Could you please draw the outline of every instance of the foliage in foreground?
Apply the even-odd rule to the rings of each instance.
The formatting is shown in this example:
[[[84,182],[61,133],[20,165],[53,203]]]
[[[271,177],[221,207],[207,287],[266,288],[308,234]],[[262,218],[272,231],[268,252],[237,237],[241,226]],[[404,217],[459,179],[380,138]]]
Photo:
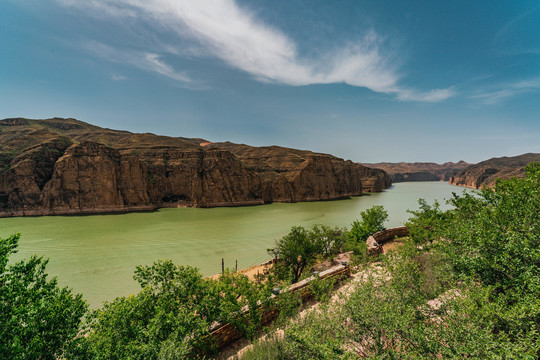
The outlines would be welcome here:
[[[383,206],[374,206],[360,213],[361,220],[355,220],[352,225],[351,229],[349,233],[349,238],[357,243],[361,242],[365,242],[369,236],[377,232],[381,231],[385,229],[384,224],[388,218],[388,214],[386,210],[384,210]]]
[[[75,295],[67,288],[59,288],[56,278],[47,279],[46,267],[47,261],[40,257],[33,256],[29,260],[8,264],[9,257],[17,251],[20,234],[16,234],[0,240],[0,359],[55,359],[64,353],[65,348],[69,346],[77,334],[82,317],[86,311],[87,305],[80,295]]]
[[[215,322],[231,323],[249,337],[260,327],[260,317],[259,304],[265,304],[270,294],[269,286],[249,281],[246,276],[226,271],[218,280],[204,279],[196,268],[175,265],[170,261],[161,261],[149,266],[138,266],[134,277],[143,289],[136,295],[118,298],[92,313],[88,328],[88,337],[78,350],[81,358],[102,359],[179,359],[189,357],[195,357],[198,352],[210,349],[213,345],[207,336],[210,326]],[[250,311],[246,313],[240,310],[246,306]]]
[[[315,225],[307,230],[300,226],[294,226],[287,235],[276,241],[274,248],[268,249],[268,253],[279,260],[273,270],[279,279],[296,283],[301,277],[305,270],[310,268],[317,260],[326,260],[343,251],[352,251],[364,261],[367,248],[365,241],[371,234],[385,229],[384,224],[388,217],[388,213],[384,210],[383,206],[375,206],[360,213],[361,220],[355,220],[350,230],[322,225]]]
[[[300,226],[294,226],[287,235],[276,241],[274,248],[268,249],[268,253],[279,260],[273,269],[278,278],[282,280],[288,280],[292,283],[296,283],[301,277],[305,270],[315,263],[316,259],[328,259],[340,252],[346,240],[346,229],[334,228],[323,225],[314,225],[311,229],[307,230]]]
[[[398,252],[388,256],[382,267],[369,267],[364,276],[365,281],[356,287],[352,295],[343,300],[343,306],[308,315],[299,324],[286,328],[284,337],[255,347],[243,360],[269,358],[265,348],[270,349],[275,359],[305,359],[309,357],[321,359],[346,359],[350,356],[377,359],[455,359],[470,358],[493,359],[539,359],[540,353],[540,166],[531,164],[527,169],[527,178],[499,181],[494,189],[485,189],[474,196],[468,195],[456,196],[450,201],[456,208],[443,212],[436,203],[432,207],[420,200],[420,208],[409,222],[412,240]],[[325,338],[326,332],[333,334],[331,339]]]

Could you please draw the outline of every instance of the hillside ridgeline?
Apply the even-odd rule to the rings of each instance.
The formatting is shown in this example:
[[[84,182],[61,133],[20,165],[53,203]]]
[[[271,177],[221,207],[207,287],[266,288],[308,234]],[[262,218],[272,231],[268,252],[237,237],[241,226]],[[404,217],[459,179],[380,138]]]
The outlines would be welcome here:
[[[290,202],[338,199],[361,194],[365,191],[381,191],[391,185],[391,179],[384,171],[370,168],[326,154],[273,146],[260,148],[229,143],[211,143],[202,139],[160,136],[148,133],[139,134],[102,128],[73,119],[56,118],[44,120],[15,118],[0,120],[0,216],[46,215],[120,212],[182,206],[203,207],[253,205],[275,202]]]
[[[524,178],[525,174],[524,167],[531,162],[536,162],[540,163],[540,154],[536,153],[528,153],[519,156],[494,158],[467,167],[450,178],[449,183],[453,185],[463,186],[478,189],[484,187],[494,187],[496,179],[509,179],[513,177]]]
[[[449,162],[442,164],[427,162],[404,163],[406,162],[392,163],[385,162],[379,163],[364,163],[363,165],[373,168],[381,169],[388,173],[391,177],[393,182],[427,181],[449,181],[452,176],[453,176],[471,164],[462,161],[455,163]]]

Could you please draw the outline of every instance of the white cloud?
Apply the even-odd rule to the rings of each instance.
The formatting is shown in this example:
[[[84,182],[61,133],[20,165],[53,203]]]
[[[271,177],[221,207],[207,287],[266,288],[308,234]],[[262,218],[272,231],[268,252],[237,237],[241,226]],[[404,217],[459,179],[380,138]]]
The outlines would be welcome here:
[[[119,81],[126,80],[126,77],[120,74],[115,73],[111,73],[111,79],[114,81]]]
[[[406,101],[413,101],[436,102],[441,101],[447,99],[456,95],[456,92],[453,87],[443,89],[435,89],[427,92],[419,93],[414,91],[408,90],[403,90],[399,91],[397,96],[399,100]]]
[[[533,78],[533,79],[517,81],[516,82],[503,84],[485,91],[483,91],[470,97],[474,99],[479,99],[483,103],[488,105],[497,104],[517,95],[531,92],[540,90],[540,78]]]
[[[171,66],[165,63],[160,59],[160,55],[148,52],[144,52],[131,50],[120,50],[104,44],[96,42],[89,42],[83,45],[87,50],[95,55],[106,59],[113,62],[124,63],[134,66],[138,68],[155,72],[172,79],[185,83],[192,83],[192,80],[186,75],[184,73],[175,71]],[[123,80],[123,77],[115,79],[114,74],[113,75],[113,80]]]
[[[381,50],[382,42],[378,35],[372,32],[355,42],[338,51],[319,59],[303,59],[298,52],[294,41],[281,31],[261,21],[250,11],[241,7],[233,0],[89,0],[85,1],[67,0],[56,0],[65,5],[93,9],[110,16],[137,16],[175,33],[182,39],[186,38],[196,42],[206,50],[208,54],[220,58],[231,66],[251,74],[257,81],[285,84],[294,86],[316,84],[343,83],[358,87],[365,87],[376,92],[398,95],[398,99],[406,101],[439,101],[455,95],[454,89],[436,89],[423,94],[398,86],[399,77],[389,57]],[[180,81],[189,81],[185,74],[175,72],[171,67],[161,61],[158,55],[149,53],[134,60],[123,58],[129,63]]]
[[[540,54],[540,44],[538,41],[537,30],[538,17],[540,14],[540,5],[535,5],[526,11],[520,14],[504,25],[496,34],[493,41],[494,47],[500,52],[504,54],[514,55],[521,54]]]

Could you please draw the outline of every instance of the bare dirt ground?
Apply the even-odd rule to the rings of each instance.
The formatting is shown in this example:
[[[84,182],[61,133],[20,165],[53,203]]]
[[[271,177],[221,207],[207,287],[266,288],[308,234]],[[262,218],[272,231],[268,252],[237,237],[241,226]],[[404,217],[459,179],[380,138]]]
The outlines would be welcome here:
[[[244,275],[248,276],[249,279],[255,281],[259,275],[264,275],[268,273],[269,273],[270,269],[272,268],[273,264],[258,264],[260,265],[255,265],[248,268],[238,270],[238,273],[244,274]],[[216,274],[209,277],[212,279],[217,279],[222,274]]]
[[[383,254],[388,252],[393,251],[397,249],[403,245],[403,239],[395,239],[387,242],[382,246],[383,248]]]

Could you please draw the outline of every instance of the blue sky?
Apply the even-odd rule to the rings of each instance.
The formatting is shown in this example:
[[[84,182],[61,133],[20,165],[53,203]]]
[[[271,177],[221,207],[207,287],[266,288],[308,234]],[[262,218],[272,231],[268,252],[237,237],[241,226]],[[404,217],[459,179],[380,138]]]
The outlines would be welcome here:
[[[492,157],[540,151],[540,4],[536,1],[461,1],[287,0],[1,0],[0,5],[0,117],[46,118],[56,116],[71,117],[109,128],[259,145],[279,145],[324,152],[358,162],[399,161],[479,161]]]

